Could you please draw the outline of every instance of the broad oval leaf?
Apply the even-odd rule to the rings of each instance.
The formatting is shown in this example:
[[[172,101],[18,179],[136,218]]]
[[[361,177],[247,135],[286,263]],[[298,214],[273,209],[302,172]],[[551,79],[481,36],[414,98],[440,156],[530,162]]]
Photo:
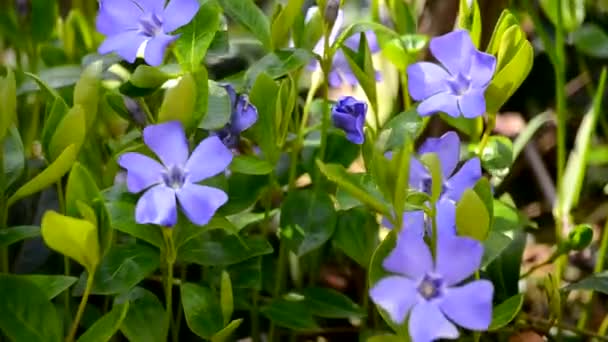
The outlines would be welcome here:
[[[466,189],[456,207],[456,228],[459,235],[471,237],[478,240],[483,241],[487,238],[491,222],[489,213],[484,203],[477,193],[472,189]]]
[[[46,295],[49,300],[50,300],[62,293],[75,283],[79,279],[71,276],[57,275],[48,275],[29,274],[19,276],[28,280],[38,286]]]
[[[234,172],[238,173],[254,175],[264,175],[269,174],[273,172],[273,166],[268,162],[255,156],[247,155],[239,155],[234,157],[230,165],[230,169]]]
[[[83,145],[86,134],[86,121],[84,109],[79,104],[70,109],[58,124],[47,148],[49,153],[50,160],[56,160],[61,153],[69,146],[75,146],[78,150]]]
[[[497,305],[499,306],[494,307],[492,316],[492,321],[488,330],[493,331],[497,330],[505,326],[513,320],[522,308],[524,301],[524,294],[518,294]]]
[[[40,236],[40,227],[36,226],[18,226],[5,229],[0,229],[0,247],[6,247],[19,241]]]
[[[82,335],[78,338],[77,342],[106,342],[111,340],[112,338],[118,331],[129,310],[129,302],[127,301],[118,305],[114,305],[111,311],[98,320]]]
[[[253,0],[218,0],[227,15],[232,18],[244,27],[255,36],[256,36],[265,48],[270,49],[272,45],[271,37],[270,24],[267,17],[260,8],[259,9]]]
[[[136,287],[128,293],[122,296],[116,298],[114,306],[125,300],[129,301],[129,309],[126,316],[123,321],[120,330],[130,342],[166,342],[163,332],[165,328],[165,311],[161,302],[153,293],[140,287]]]
[[[199,10],[190,23],[176,31],[180,36],[175,45],[175,54],[178,61],[183,68],[188,71],[197,71],[200,67],[206,55],[207,51],[220,27],[220,20],[221,10],[214,1],[208,1],[201,5]]]
[[[181,298],[187,324],[190,329],[199,336],[206,339],[210,339],[214,334],[221,330],[224,326],[222,319],[222,313],[219,301],[217,295],[209,288],[190,283],[181,284]]]

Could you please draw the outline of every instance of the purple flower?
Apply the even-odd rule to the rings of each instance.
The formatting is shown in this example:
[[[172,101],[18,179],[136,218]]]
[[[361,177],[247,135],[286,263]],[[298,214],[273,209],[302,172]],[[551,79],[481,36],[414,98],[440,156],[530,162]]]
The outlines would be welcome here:
[[[427,62],[421,62],[410,65],[407,70],[409,80],[408,87],[411,97],[417,101],[422,101],[418,107],[419,114],[424,116],[439,112],[444,112],[453,117],[463,116],[467,118],[472,118],[484,115],[486,108],[484,93],[495,73],[496,61],[494,56],[477,50],[473,44],[468,32],[464,30],[457,30],[430,40],[430,50],[435,57],[443,66]]]
[[[213,134],[218,136],[227,147],[231,148],[235,148],[238,144],[241,133],[249,128],[257,121],[258,117],[257,108],[249,102],[249,97],[245,94],[238,95],[232,86],[228,84],[224,86],[231,100],[232,110],[230,121],[221,129],[213,133]]]
[[[446,198],[458,202],[460,198],[465,190],[473,187],[482,176],[480,162],[478,158],[473,158],[465,162],[457,172],[454,172],[459,161],[460,149],[460,141],[458,135],[454,132],[448,132],[439,138],[428,138],[421,146],[418,151],[419,155],[423,155],[427,153],[436,153],[440,161],[442,178],[442,198]],[[420,191],[430,194],[431,190],[432,182],[431,174],[423,164],[416,159],[412,158],[410,165],[409,183],[411,187]]]
[[[438,235],[443,234],[456,235],[455,216],[455,203],[448,199],[442,199],[436,203],[436,222]],[[407,230],[418,236],[422,237],[426,234],[432,237],[432,220],[425,214],[423,210],[418,210],[414,211],[407,211],[402,214],[402,230]],[[390,221],[385,216],[382,221],[383,226],[390,229],[394,228]]]
[[[455,339],[460,335],[455,324],[473,330],[486,330],[489,326],[492,316],[492,301],[494,289],[492,283],[486,280],[478,280],[458,286],[461,282],[469,277],[479,268],[483,253],[483,247],[479,242],[470,238],[446,235],[439,235],[437,242],[437,253],[434,261],[430,250],[421,237],[413,232],[405,230],[398,236],[395,248],[383,262],[383,267],[392,274],[375,283],[370,291],[370,296],[375,303],[387,312],[393,322],[401,325],[409,314],[409,332],[413,342],[426,342],[442,338]]]
[[[195,184],[223,171],[232,162],[232,154],[217,137],[209,137],[202,140],[189,157],[188,142],[182,124],[177,121],[173,121],[146,127],[143,132],[143,139],[145,143],[159,158],[162,164],[151,158],[139,153],[132,152],[121,155],[118,161],[119,165],[127,170],[127,187],[130,192],[137,193],[146,190],[138,202],[136,208],[136,222],[143,224],[151,223],[163,226],[174,226],[177,222],[177,211],[176,198],[186,215],[192,222],[198,225],[206,225],[218,208],[224,204],[228,198],[224,191],[211,187]]]
[[[346,133],[346,138],[353,143],[358,144],[362,144],[365,138],[363,130],[365,122],[365,117],[367,110],[367,105],[365,102],[359,101],[350,96],[342,96],[332,108],[332,119],[334,126],[342,130]]]
[[[132,64],[136,59],[139,48],[145,42],[144,58],[147,63],[154,66],[160,65],[163,61],[164,53],[168,45],[177,39],[178,35],[168,34],[189,23],[196,14],[200,6],[198,0],[171,0],[165,7],[165,0],[100,0],[100,8],[96,23],[97,30],[108,37],[98,49],[100,54],[105,54],[113,51]]]

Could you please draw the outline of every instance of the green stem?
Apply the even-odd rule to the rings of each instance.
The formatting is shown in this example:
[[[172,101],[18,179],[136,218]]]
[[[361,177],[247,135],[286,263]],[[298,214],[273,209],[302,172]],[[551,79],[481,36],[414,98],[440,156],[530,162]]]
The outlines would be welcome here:
[[[480,142],[478,146],[478,150],[477,153],[481,159],[481,157],[483,152],[488,143],[496,124],[496,114],[494,113],[489,113],[488,116],[488,120],[486,129],[485,129]]]
[[[281,292],[283,284],[283,279],[285,275],[286,267],[287,255],[288,251],[284,243],[281,241],[279,249],[279,257],[277,263],[277,271],[275,281],[275,285],[273,291],[273,298],[277,298]],[[269,337],[268,341],[271,342],[275,341],[276,332],[276,328],[275,324],[271,321],[269,332]]]
[[[250,312],[251,326],[251,332],[252,338],[254,342],[260,342],[261,340],[259,321],[259,311],[258,307],[259,295],[259,291],[256,289],[252,289],[252,308]]]
[[[150,109],[147,104],[143,98],[141,98],[137,99],[137,101],[140,105],[142,109],[146,115],[147,121],[148,119],[148,124],[154,124],[156,121]]]
[[[170,330],[172,333],[172,338],[173,342],[177,342],[177,337],[175,334],[175,329],[172,316],[172,310],[173,302],[172,304],[173,270],[176,256],[175,253],[175,248],[172,235],[173,231],[173,227],[162,227],[162,230],[165,244],[164,259],[160,261],[164,263],[166,268],[164,274],[165,279],[164,283],[164,287],[166,306],[166,320],[165,324],[166,332],[165,336],[168,336]]]
[[[179,340],[179,334],[181,325],[181,321],[183,316],[183,311],[181,308],[183,304],[181,303],[182,298],[180,296],[178,303],[178,309],[176,313],[176,315],[174,327],[173,340],[175,341]],[[179,283],[180,285],[186,282],[187,276],[187,265],[183,265],[183,266],[180,271],[180,276]],[[175,283],[175,279],[172,284],[173,286]]]
[[[8,206],[7,199],[3,192],[0,196],[0,230],[7,229],[8,210]],[[1,265],[1,273],[8,273],[10,267],[9,253],[8,246],[3,246],[0,251]],[[0,165],[4,166],[4,150],[3,146],[0,146]],[[4,175],[0,175],[2,178],[2,186],[4,189],[6,180]]]
[[[88,276],[86,286],[74,320],[70,329],[69,335],[66,338],[66,342],[70,342],[74,341],[79,325],[81,319],[88,301],[89,296],[93,285],[95,274],[96,269],[93,269]]]
[[[404,70],[400,71],[400,72],[402,91],[402,96],[404,107],[406,111],[410,109],[411,107],[411,100],[409,95],[408,82],[407,72]]]

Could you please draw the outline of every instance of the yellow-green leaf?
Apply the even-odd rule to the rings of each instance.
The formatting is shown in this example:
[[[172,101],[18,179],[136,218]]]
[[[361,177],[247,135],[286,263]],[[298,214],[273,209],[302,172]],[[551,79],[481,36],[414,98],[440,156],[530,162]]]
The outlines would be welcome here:
[[[74,90],[74,105],[80,105],[84,111],[86,123],[86,130],[90,129],[97,115],[99,99],[100,80],[102,69],[102,61],[96,61],[91,64],[83,71],[82,75],[76,84]]]
[[[78,105],[69,110],[57,126],[53,134],[48,147],[49,159],[54,161],[64,151],[66,147],[74,145],[78,151],[84,142],[86,133],[86,117],[82,106]]]
[[[0,78],[0,98],[2,101],[2,105],[0,105],[0,141],[4,138],[9,128],[16,119],[16,84],[14,74],[11,69],[7,69],[7,74],[5,78]]]
[[[459,235],[466,236],[482,241],[486,240],[490,226],[490,217],[485,205],[482,200],[473,189],[467,189],[463,194],[456,206],[456,227]]]
[[[181,121],[186,128],[191,128],[193,124],[193,115],[195,107],[196,93],[196,84],[192,74],[185,74],[176,86],[167,90],[158,116],[158,122],[163,122],[176,120]]]

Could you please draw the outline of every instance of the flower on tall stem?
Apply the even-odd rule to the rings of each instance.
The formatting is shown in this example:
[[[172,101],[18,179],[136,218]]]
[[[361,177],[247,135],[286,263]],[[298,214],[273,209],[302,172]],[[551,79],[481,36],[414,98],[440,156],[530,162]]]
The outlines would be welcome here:
[[[496,58],[492,55],[480,51],[475,48],[467,30],[457,30],[430,40],[430,50],[434,57],[440,62],[442,66],[428,62],[419,62],[411,65],[407,68],[408,80],[408,87],[411,97],[417,101],[422,101],[418,107],[419,114],[424,116],[439,112],[443,112],[452,117],[463,116],[467,118],[473,118],[483,115],[486,109],[484,94],[494,74],[496,66]]]
[[[127,189],[134,194],[146,190],[137,203],[135,217],[138,224],[155,224],[168,227],[174,226],[177,222],[177,200],[190,221],[198,225],[206,225],[218,209],[228,200],[227,194],[220,189],[197,184],[201,181],[223,172],[232,161],[233,156],[230,150],[222,143],[218,137],[212,136],[202,140],[189,157],[188,142],[182,125],[178,120],[146,127],[143,132],[144,143],[157,155],[161,163],[145,155],[134,152],[125,153],[120,156],[118,162],[120,166],[127,170]]]
[[[100,0],[100,7],[96,22],[96,29],[107,37],[98,50],[100,54],[115,52],[128,62],[133,63],[141,46],[145,43],[144,58],[149,65],[156,66],[162,64],[166,48],[180,36],[170,34],[170,33],[189,23],[199,10],[200,5],[197,0],[171,0],[165,5],[165,0]]]

